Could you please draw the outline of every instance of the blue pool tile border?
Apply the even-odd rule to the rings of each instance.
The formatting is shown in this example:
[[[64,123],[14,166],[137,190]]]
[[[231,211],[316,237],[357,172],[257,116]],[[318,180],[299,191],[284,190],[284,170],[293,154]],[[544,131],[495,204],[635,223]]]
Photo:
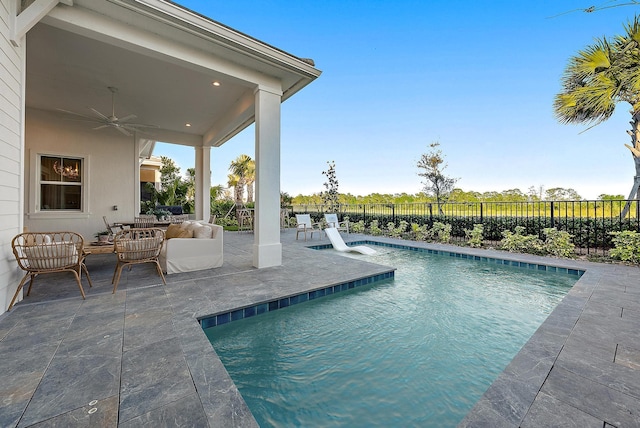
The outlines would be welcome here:
[[[437,250],[406,245],[366,240],[361,240],[347,243],[348,246],[361,245],[370,245],[394,248],[418,252],[422,252],[435,255],[440,255],[483,262],[525,268],[535,270],[567,274],[581,277],[585,272],[584,270],[559,267],[551,265],[530,263],[491,257],[486,257],[442,250]],[[323,244],[307,247],[313,249],[320,250],[333,248],[331,244]]]
[[[290,306],[348,290],[358,287],[374,283],[378,281],[394,278],[396,272],[392,271],[387,272],[333,285],[303,293],[270,301],[247,307],[233,310],[203,318],[199,320],[201,327],[204,329],[226,324],[230,322],[252,317],[276,310],[282,309]]]

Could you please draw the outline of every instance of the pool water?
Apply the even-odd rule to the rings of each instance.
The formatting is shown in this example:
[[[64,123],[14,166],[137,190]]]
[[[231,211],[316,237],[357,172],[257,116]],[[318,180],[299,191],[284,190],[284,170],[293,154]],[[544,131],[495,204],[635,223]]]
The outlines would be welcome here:
[[[578,279],[576,275],[552,273],[437,255],[381,247],[378,254],[368,257],[367,261],[397,267],[395,279],[384,281],[205,330],[208,337],[261,427],[343,426],[348,427],[393,426],[426,426],[455,427]]]

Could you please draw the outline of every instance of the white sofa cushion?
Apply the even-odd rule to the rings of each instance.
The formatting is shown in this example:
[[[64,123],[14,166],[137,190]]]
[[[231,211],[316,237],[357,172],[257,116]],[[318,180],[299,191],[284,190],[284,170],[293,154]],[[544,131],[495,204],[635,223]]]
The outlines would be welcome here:
[[[212,237],[212,228],[208,226],[204,225],[199,225],[193,228],[193,238],[200,239],[211,239]]]

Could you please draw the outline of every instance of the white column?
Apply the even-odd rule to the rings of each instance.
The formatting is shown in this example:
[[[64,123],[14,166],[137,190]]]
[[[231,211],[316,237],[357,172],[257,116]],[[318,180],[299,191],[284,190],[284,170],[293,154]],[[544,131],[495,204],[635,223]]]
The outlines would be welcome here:
[[[282,265],[282,246],[280,242],[280,136],[281,94],[262,88],[258,88],[255,93],[255,159],[256,167],[253,266],[260,268]]]
[[[211,176],[210,157],[211,147],[195,147],[195,211],[196,219],[201,220],[208,220],[210,216],[210,198]]]

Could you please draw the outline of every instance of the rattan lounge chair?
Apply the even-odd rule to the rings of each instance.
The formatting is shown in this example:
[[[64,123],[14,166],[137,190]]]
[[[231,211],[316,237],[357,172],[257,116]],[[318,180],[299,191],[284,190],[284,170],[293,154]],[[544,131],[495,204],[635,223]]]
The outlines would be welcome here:
[[[115,250],[117,257],[117,262],[112,281],[114,285],[113,292],[115,294],[119,282],[123,266],[131,266],[135,264],[150,263],[154,263],[164,285],[167,285],[158,259],[164,240],[165,234],[163,230],[158,228],[133,228],[135,229],[125,230],[120,232],[115,236],[114,241]]]
[[[29,296],[35,277],[41,274],[64,272],[73,272],[83,299],[85,295],[81,282],[82,270],[86,274],[89,285],[93,285],[87,269],[84,263],[85,255],[83,251],[84,239],[80,234],[73,232],[27,232],[15,236],[12,241],[12,250],[20,268],[26,272],[13,297],[7,310],[12,308],[20,291],[29,278],[30,282],[26,295]]]

